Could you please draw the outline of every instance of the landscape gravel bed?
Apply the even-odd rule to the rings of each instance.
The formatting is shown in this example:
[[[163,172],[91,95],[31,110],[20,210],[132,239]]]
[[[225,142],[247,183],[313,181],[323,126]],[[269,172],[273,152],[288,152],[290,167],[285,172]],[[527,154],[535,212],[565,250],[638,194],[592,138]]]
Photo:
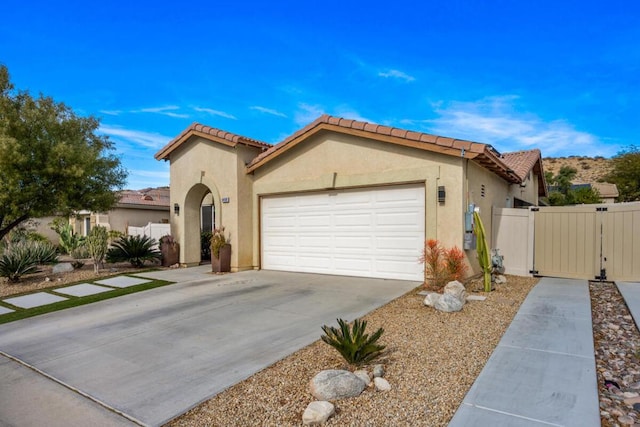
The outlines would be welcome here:
[[[615,284],[591,282],[590,286],[597,376],[600,405],[601,423],[603,427],[637,425],[640,411],[640,334],[626,305]]]
[[[468,302],[460,312],[452,313],[439,312],[422,304],[423,298],[414,290],[365,316],[368,321],[367,331],[372,332],[381,326],[386,330],[379,342],[387,347],[382,357],[374,362],[385,364],[385,377],[391,385],[391,391],[377,392],[368,387],[359,397],[334,401],[336,412],[327,422],[327,426],[357,425],[362,426],[411,425],[446,426],[514,317],[521,303],[539,279],[508,276],[508,282],[486,295],[486,300]],[[285,426],[302,425],[302,412],[313,399],[307,385],[313,376],[323,369],[350,369],[335,349],[319,340],[210,399],[171,422],[171,426]],[[477,281],[466,285],[470,292],[480,287]],[[318,324],[318,339],[322,332]]]

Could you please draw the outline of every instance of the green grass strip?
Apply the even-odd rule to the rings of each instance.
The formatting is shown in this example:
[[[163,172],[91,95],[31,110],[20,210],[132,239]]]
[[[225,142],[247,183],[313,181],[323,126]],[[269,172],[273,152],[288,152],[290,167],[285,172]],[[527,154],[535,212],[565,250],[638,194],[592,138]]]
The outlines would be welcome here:
[[[0,315],[0,324],[7,323],[52,312],[88,304],[125,295],[173,284],[174,282],[159,280],[153,280],[149,282],[124,288],[119,288],[93,295],[79,297],[63,295],[69,299],[51,304],[25,309],[17,307],[15,312]],[[56,292],[56,289],[49,288],[37,291],[40,292],[46,292],[51,291]],[[58,288],[71,286],[74,284],[67,284]],[[4,303],[6,308],[11,305],[7,303]],[[81,281],[80,283],[87,283],[87,281]],[[105,278],[100,278],[97,280],[102,280]],[[15,297],[13,295],[6,298]],[[15,309],[12,305],[10,308]]]

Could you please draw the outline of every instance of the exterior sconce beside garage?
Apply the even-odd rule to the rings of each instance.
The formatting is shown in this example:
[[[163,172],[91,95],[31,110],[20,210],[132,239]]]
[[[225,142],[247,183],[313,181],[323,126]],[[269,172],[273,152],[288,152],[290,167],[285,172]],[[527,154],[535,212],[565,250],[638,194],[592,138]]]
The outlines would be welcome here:
[[[445,186],[438,186],[438,201],[440,204],[444,204],[445,203],[446,195]]]
[[[179,215],[180,209],[179,205],[178,203],[174,203],[174,213],[175,215]]]

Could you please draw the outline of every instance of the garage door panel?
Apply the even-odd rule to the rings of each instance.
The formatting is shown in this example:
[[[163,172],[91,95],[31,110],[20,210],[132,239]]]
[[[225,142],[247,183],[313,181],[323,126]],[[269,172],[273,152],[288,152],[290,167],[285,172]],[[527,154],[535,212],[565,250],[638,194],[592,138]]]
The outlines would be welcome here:
[[[262,268],[269,269],[413,280],[423,280],[422,266],[417,262],[423,247],[425,218],[424,199],[424,186],[409,185],[407,186],[381,187],[367,189],[268,197],[262,199]]]

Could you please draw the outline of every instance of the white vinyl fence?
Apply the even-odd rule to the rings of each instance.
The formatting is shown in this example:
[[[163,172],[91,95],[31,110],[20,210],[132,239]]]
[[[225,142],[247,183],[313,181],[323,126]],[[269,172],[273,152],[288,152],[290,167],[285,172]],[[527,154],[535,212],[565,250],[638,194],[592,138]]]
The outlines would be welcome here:
[[[160,238],[166,235],[170,235],[170,224],[154,223],[149,222],[146,226],[140,227],[128,226],[128,235],[144,235],[152,238],[159,242]]]

